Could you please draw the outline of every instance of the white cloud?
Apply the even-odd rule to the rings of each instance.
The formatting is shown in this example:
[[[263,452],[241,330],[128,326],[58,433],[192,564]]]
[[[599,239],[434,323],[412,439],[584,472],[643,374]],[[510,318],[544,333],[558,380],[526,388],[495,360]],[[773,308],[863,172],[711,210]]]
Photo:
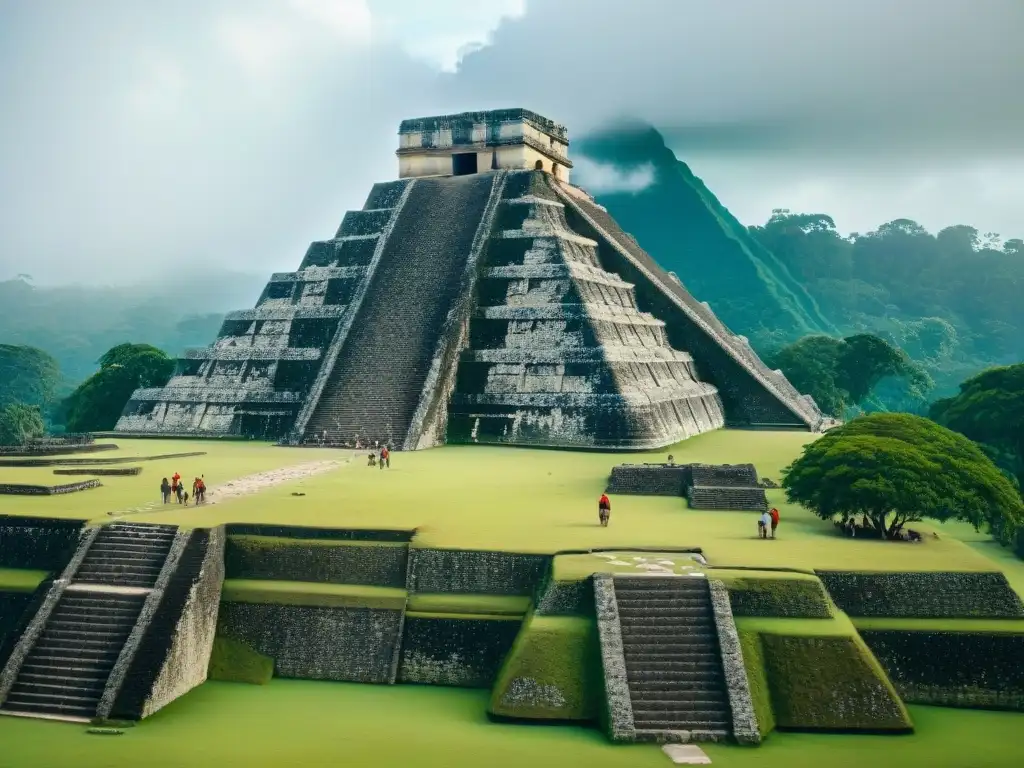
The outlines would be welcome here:
[[[625,193],[636,193],[645,189],[656,181],[656,171],[650,163],[624,168],[611,164],[602,163],[577,155],[573,161],[572,181],[593,194]]]

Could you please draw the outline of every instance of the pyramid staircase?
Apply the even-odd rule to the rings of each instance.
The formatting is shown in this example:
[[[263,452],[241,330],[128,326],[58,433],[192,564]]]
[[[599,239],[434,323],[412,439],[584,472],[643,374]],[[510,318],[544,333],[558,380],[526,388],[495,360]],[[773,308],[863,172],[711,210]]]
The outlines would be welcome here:
[[[709,582],[703,576],[626,576],[598,574],[594,581],[601,651],[608,700],[609,728],[614,740],[667,742],[720,741],[735,736],[733,709]]]
[[[44,604],[37,617],[36,630],[30,625],[17,649],[0,674],[0,713],[53,718],[86,720],[96,717],[104,693],[116,665],[167,560],[177,530],[176,526],[116,523],[102,528],[87,547],[80,564],[73,561],[63,576],[70,577],[52,610]]]
[[[381,258],[305,431],[314,438],[326,432],[329,443],[354,442],[358,437],[365,444],[376,440],[400,448],[408,433],[422,395],[447,316],[458,297],[463,273],[495,179],[494,173],[469,176],[415,180],[382,253]]]
[[[764,512],[768,507],[768,502],[764,488],[744,488],[724,486],[690,486],[687,490],[687,496],[690,507],[694,509],[727,510],[746,510]]]

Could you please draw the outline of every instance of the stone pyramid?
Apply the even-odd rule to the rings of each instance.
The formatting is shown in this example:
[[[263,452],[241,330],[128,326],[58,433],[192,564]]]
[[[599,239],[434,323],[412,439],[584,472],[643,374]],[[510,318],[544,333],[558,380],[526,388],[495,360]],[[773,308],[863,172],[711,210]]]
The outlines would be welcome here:
[[[400,130],[400,180],[374,185],[362,211],[347,212],[334,238],[311,244],[297,272],[273,274],[255,309],[229,313],[213,346],[187,352],[166,387],[135,391],[116,428],[120,432],[196,436],[238,436],[353,446],[381,441],[399,449],[423,448],[450,441],[601,448],[654,448],[725,425],[818,430],[824,420],[813,400],[798,393],[780,373],[767,369],[743,338],[731,333],[675,279],[661,268],[584,191],[570,184],[566,129],[523,109],[405,120]]]

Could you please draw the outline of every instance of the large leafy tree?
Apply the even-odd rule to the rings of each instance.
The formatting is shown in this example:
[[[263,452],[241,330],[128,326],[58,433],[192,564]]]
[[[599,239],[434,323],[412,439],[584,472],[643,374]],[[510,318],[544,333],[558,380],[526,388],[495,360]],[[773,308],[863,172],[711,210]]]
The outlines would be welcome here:
[[[902,350],[871,334],[857,334],[843,339],[821,336],[807,336],[783,348],[770,359],[771,366],[781,370],[799,391],[811,395],[825,412],[838,417],[843,415],[845,410],[863,404],[882,380],[889,378],[905,379],[916,393],[922,393],[931,385],[928,377]]]
[[[936,401],[931,407],[930,414],[936,421],[988,447],[988,452],[994,456],[1016,476],[1020,487],[1024,489],[1024,363],[989,369],[963,382],[956,396]]]
[[[52,399],[60,379],[58,363],[52,356],[40,349],[31,346],[0,344],[0,408],[15,403],[33,406],[46,406]]]
[[[174,362],[161,350],[150,345],[125,343],[111,348],[99,359],[100,369],[79,386],[65,401],[66,425],[69,431],[78,432],[112,430],[134,390],[141,387],[158,387],[166,383],[174,369]]]
[[[803,505],[825,520],[863,518],[880,537],[896,538],[907,523],[925,519],[966,521],[978,529],[986,529],[1004,543],[1010,543],[1024,521],[1024,503],[1011,483],[976,445],[963,436],[922,417],[905,414],[878,413],[856,418],[807,446],[802,455],[786,471],[782,482],[789,500]]]
[[[31,406],[18,403],[13,403],[0,407],[0,446],[14,446],[23,445],[31,439],[44,434],[44,423],[38,406]]]

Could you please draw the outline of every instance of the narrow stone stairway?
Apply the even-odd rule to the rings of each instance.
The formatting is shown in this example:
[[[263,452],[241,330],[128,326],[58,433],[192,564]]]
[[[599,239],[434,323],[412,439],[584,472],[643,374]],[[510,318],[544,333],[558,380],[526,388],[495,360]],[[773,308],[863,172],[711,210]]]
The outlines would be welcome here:
[[[8,694],[0,704],[0,712],[48,717],[88,719],[94,717],[113,668],[138,620],[144,604],[168,556],[176,531],[174,526],[117,523],[106,527],[98,534],[20,667]]]
[[[695,577],[615,577],[613,581],[618,610],[625,666],[637,740],[671,740],[671,734],[686,731],[694,735],[694,740],[711,740],[730,736],[732,719],[707,580]]]
[[[767,496],[764,489],[720,486],[691,486],[687,491],[687,496],[690,508],[701,509],[764,511],[768,508]]]
[[[461,289],[461,277],[494,183],[494,173],[456,177],[417,179],[391,233],[351,329],[306,428],[306,435],[317,436],[327,433],[329,442],[354,441],[358,436],[366,445],[378,440],[399,448],[410,429],[447,316]]]

